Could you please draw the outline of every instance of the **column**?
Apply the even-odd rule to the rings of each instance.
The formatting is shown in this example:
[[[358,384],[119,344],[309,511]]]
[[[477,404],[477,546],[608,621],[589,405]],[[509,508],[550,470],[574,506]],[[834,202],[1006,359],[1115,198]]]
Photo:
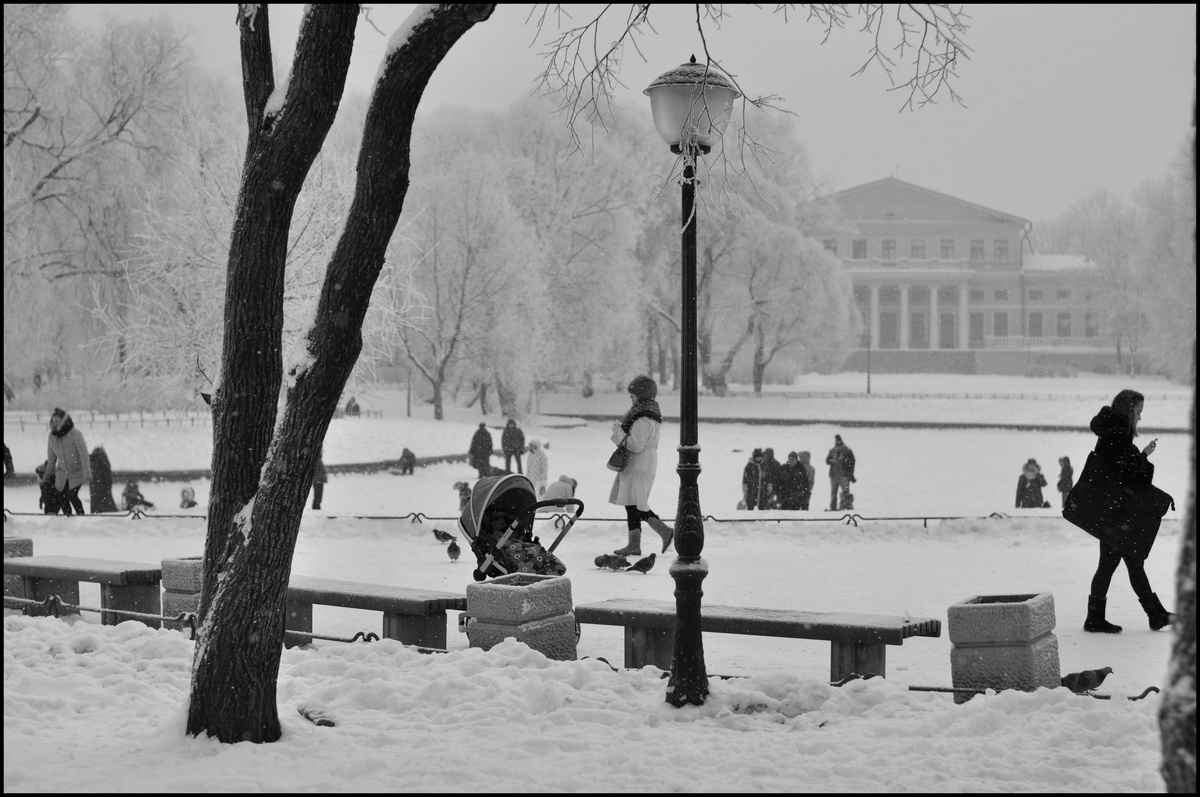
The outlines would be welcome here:
[[[938,299],[938,294],[939,286],[932,284],[929,288],[930,297],[929,314],[929,324],[930,346],[931,350],[936,350],[940,348],[940,319]]]
[[[879,345],[879,326],[880,322],[879,313],[879,302],[878,298],[879,288],[876,284],[869,287],[870,293],[869,309],[870,325],[870,348],[878,350]]]
[[[900,316],[899,331],[900,335],[899,348],[906,351],[909,347],[910,331],[909,304],[909,289],[907,285],[902,285],[900,288]]]
[[[958,349],[965,350],[969,348],[969,322],[968,299],[968,287],[965,285],[958,285]]]

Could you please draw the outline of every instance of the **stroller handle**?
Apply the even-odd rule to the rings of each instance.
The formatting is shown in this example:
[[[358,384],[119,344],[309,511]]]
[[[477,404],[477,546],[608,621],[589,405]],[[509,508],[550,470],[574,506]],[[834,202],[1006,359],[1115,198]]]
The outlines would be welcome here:
[[[549,506],[562,508],[572,504],[575,508],[574,516],[570,518],[547,551],[552,554],[584,510],[584,505],[581,500],[574,498],[557,498],[537,502],[524,510],[536,512],[538,508]]]

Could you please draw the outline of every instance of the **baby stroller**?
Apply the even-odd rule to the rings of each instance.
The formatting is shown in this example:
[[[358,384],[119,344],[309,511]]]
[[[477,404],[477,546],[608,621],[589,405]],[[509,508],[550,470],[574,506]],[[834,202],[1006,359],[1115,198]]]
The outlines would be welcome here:
[[[522,474],[507,474],[479,479],[472,488],[471,496],[458,521],[458,528],[468,540],[477,560],[477,567],[472,576],[477,581],[519,572],[543,575],[563,575],[567,568],[553,553],[583,511],[583,502],[574,498],[537,501],[531,481]],[[543,506],[564,507],[568,505],[575,506],[574,517],[570,518],[550,547],[546,549],[532,532],[535,512]]]

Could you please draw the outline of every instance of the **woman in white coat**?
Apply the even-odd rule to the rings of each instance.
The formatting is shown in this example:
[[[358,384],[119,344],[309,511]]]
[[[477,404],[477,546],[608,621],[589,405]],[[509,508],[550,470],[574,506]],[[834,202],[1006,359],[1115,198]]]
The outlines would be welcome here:
[[[611,504],[625,507],[628,526],[628,544],[613,553],[625,556],[640,556],[641,521],[645,520],[660,536],[663,542],[662,553],[666,552],[673,540],[674,530],[660,519],[649,507],[648,500],[656,476],[658,448],[662,417],[656,401],[657,385],[651,377],[642,374],[631,381],[628,389],[633,404],[622,420],[613,422],[611,440],[618,445],[624,438],[630,455],[625,468],[616,474],[609,498]]]

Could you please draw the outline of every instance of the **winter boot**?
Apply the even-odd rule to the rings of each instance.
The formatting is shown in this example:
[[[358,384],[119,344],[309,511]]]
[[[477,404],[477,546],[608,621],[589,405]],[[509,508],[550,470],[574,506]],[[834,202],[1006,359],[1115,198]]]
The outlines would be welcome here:
[[[662,553],[666,553],[672,543],[674,535],[674,529],[659,518],[655,516],[651,516],[646,520],[649,524],[659,535],[662,539],[663,543]]]
[[[623,556],[641,556],[640,542],[641,534],[641,528],[640,528],[630,529],[628,533],[628,544],[625,546],[614,551],[615,554]]]
[[[1110,633],[1118,633],[1122,632],[1122,627],[1108,622],[1105,620],[1106,599],[1093,596],[1088,597],[1088,611],[1083,628],[1087,632]]]
[[[1150,593],[1143,597],[1139,597],[1139,601],[1146,612],[1148,617],[1150,629],[1157,631],[1168,625],[1172,625],[1175,619],[1175,614],[1165,610],[1155,593]]]

